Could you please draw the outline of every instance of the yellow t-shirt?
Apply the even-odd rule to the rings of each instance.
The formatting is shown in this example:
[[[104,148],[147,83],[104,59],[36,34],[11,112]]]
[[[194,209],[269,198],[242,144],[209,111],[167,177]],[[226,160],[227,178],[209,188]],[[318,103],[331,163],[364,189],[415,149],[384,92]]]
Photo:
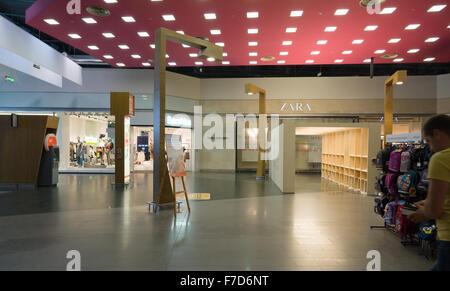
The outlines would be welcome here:
[[[450,183],[450,148],[446,149],[433,155],[430,162],[428,173],[428,178],[431,179],[443,181]],[[444,206],[444,211],[442,217],[439,219],[437,221],[438,234],[439,240],[446,241],[450,241],[450,191],[446,194],[446,198]]]

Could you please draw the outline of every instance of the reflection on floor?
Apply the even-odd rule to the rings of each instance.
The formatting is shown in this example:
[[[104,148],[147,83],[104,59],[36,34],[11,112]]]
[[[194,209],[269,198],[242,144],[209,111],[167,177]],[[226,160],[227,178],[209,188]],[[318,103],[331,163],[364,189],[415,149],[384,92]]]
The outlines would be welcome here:
[[[420,256],[416,247],[403,247],[396,235],[383,230],[370,231],[369,226],[382,223],[373,213],[373,198],[343,191],[336,186],[321,180],[319,175],[297,175],[296,195],[282,195],[270,181],[262,182],[256,181],[253,174],[198,173],[188,176],[188,186],[191,192],[207,192],[212,194],[213,201],[192,201],[192,214],[188,217],[185,208],[175,222],[171,209],[155,214],[148,213],[145,203],[151,196],[151,177],[147,174],[137,174],[132,187],[125,190],[114,189],[111,185],[112,176],[67,175],[61,177],[61,185],[56,189],[41,189],[36,192],[9,193],[0,195],[0,270],[65,270],[67,262],[66,255],[69,250],[80,250],[83,270],[365,270],[368,262],[366,255],[369,250],[379,250],[382,256],[382,270],[427,270],[433,263]]]

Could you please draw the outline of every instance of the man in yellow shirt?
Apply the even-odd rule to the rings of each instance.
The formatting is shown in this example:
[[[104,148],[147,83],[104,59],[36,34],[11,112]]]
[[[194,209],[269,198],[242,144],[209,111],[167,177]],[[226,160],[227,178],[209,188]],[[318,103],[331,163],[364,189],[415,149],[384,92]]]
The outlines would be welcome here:
[[[408,216],[411,220],[417,223],[423,222],[434,219],[437,220],[437,227],[439,244],[438,259],[432,271],[450,271],[450,116],[446,115],[439,115],[432,118],[424,125],[423,132],[425,141],[430,144],[431,150],[435,153],[431,159],[428,171],[428,177],[430,181],[428,194],[426,200],[421,202],[417,203],[418,209],[415,213]]]

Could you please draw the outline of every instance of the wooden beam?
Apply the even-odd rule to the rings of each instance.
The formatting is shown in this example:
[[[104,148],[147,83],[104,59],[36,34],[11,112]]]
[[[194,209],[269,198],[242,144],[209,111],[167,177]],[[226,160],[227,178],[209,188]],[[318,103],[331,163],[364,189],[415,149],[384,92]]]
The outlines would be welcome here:
[[[385,81],[385,85],[384,92],[385,90],[384,107],[384,136],[385,144],[387,139],[387,135],[391,135],[393,132],[393,125],[394,103],[394,85],[400,85],[405,84],[407,79],[407,70],[402,70],[396,72]]]
[[[223,57],[223,49],[220,47],[205,40],[199,38],[181,34],[165,28],[158,28],[155,33],[155,56],[154,60],[155,68],[154,93],[154,159],[153,182],[153,201],[159,204],[165,204],[174,202],[174,197],[173,190],[171,186],[167,162],[165,144],[165,120],[166,98],[166,49],[167,41],[183,44],[199,49],[199,58],[213,58],[217,61],[221,61]]]

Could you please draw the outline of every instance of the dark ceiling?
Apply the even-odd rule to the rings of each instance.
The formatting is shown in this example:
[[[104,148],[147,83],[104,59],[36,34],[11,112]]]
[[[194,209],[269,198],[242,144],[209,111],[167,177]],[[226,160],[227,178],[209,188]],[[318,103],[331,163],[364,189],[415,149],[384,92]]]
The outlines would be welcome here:
[[[168,68],[168,70],[182,74],[202,78],[239,78],[262,77],[312,77],[320,75],[325,77],[344,76],[370,76],[370,65],[298,65],[296,66],[237,66],[203,67],[184,67]],[[6,17],[19,26],[60,52],[65,52],[71,55],[86,55],[83,52],[76,49],[71,46],[41,32],[25,24],[25,12],[36,0],[0,0],[0,14]],[[403,64],[375,65],[374,70],[374,76],[387,76],[392,74],[397,70],[408,70],[408,75],[437,75],[450,73],[450,63],[430,63],[428,64],[420,63],[418,64]],[[103,65],[99,67],[111,68],[109,65]],[[83,67],[93,67],[93,65],[83,65]]]

